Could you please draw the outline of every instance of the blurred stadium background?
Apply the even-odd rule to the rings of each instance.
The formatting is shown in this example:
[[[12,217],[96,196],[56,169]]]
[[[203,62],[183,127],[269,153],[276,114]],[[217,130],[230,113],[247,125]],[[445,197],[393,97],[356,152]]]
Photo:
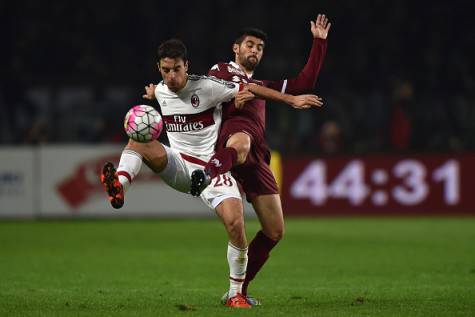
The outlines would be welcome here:
[[[287,213],[322,214],[398,213],[407,214],[455,213],[475,214],[475,201],[470,193],[474,181],[475,119],[475,75],[473,37],[475,26],[470,19],[467,1],[425,3],[408,1],[390,3],[369,1],[343,3],[331,1],[293,5],[285,1],[260,1],[248,7],[237,0],[173,3],[146,1],[118,3],[104,2],[63,3],[58,1],[47,5],[32,1],[2,3],[2,29],[7,31],[3,40],[2,83],[0,89],[0,183],[1,215],[79,215],[100,210],[109,215],[110,210],[101,197],[95,174],[104,159],[116,158],[126,141],[122,126],[123,116],[130,106],[145,102],[141,98],[144,85],[160,80],[155,64],[155,49],[162,40],[172,37],[182,38],[190,49],[191,72],[203,74],[217,61],[231,60],[231,44],[237,31],[244,26],[256,26],[268,31],[269,38],[263,61],[255,77],[275,79],[295,75],[305,63],[311,43],[309,23],[320,12],[326,13],[333,23],[327,56],[315,92],[325,99],[325,108],[308,111],[296,111],[284,105],[269,104],[267,114],[267,138],[272,148],[280,154],[280,162],[274,162],[282,183],[282,192]],[[140,197],[155,197],[147,182],[136,182],[144,185],[129,195],[128,204],[134,212],[157,210]],[[159,212],[173,214],[182,210],[193,214],[196,204],[161,207]],[[149,174],[144,180],[155,181]],[[175,195],[171,190],[164,196]]]
[[[287,296],[289,310],[261,311],[262,315],[313,315],[315,307],[329,315],[475,315],[474,290],[475,174],[475,28],[470,1],[321,1],[317,2],[212,0],[191,2],[135,1],[120,2],[100,1],[63,2],[11,1],[0,2],[0,24],[2,30],[0,104],[0,221],[0,272],[5,279],[0,284],[0,313],[26,315],[40,311],[45,316],[115,311],[115,315],[157,315],[158,304],[168,307],[164,316],[183,309],[212,316],[214,307],[207,296],[219,298],[223,277],[210,282],[210,289],[187,302],[190,290],[178,291],[185,285],[179,275],[154,287],[147,284],[155,275],[136,275],[145,268],[134,261],[131,279],[114,285],[100,279],[109,273],[120,279],[124,262],[130,264],[126,255],[107,255],[120,266],[115,273],[93,268],[97,284],[92,283],[79,252],[89,243],[103,241],[89,255],[100,257],[104,249],[113,248],[129,225],[138,234],[125,244],[146,265],[154,266],[159,259],[142,254],[139,245],[156,238],[156,245],[147,245],[150,253],[163,246],[158,239],[179,240],[178,230],[186,221],[197,239],[218,223],[193,219],[164,222],[163,217],[186,218],[215,216],[194,199],[170,190],[145,167],[127,197],[124,210],[112,212],[98,182],[98,171],[105,160],[117,161],[127,137],[122,129],[123,116],[132,105],[145,103],[141,98],[144,85],[161,80],[154,64],[157,44],[171,37],[179,37],[188,45],[191,73],[202,74],[218,61],[230,61],[233,36],[243,26],[257,26],[268,32],[269,40],[255,78],[276,79],[294,75],[304,66],[311,43],[309,20],[324,12],[332,22],[327,55],[314,92],[325,99],[325,108],[298,112],[282,104],[267,104],[267,140],[275,152],[273,164],[280,181],[283,202],[289,228],[281,250],[276,249],[275,262],[263,276],[264,285],[293,268],[292,257],[304,264],[294,278],[309,283],[299,287],[289,277],[279,289],[257,288],[273,306],[282,304],[277,298]],[[136,307],[115,299],[97,300],[90,292],[122,294],[128,288],[149,290],[131,295]],[[136,217],[159,217],[150,227],[144,222],[75,222],[80,218],[131,218]],[[216,238],[224,240],[224,230],[221,236],[202,237],[214,247],[209,266],[225,274],[224,262],[216,269]],[[161,287],[168,289],[171,297],[148,308],[143,302],[158,300]],[[29,262],[36,268],[52,265],[51,271],[25,274]],[[80,272],[81,279],[60,270],[64,262]],[[248,205],[250,238],[258,226]],[[69,219],[59,223],[43,221],[18,222],[14,219]],[[315,257],[296,252],[303,241]],[[95,225],[89,240],[79,233]],[[352,216],[344,219],[323,219],[319,216]],[[314,262],[326,278],[313,274]],[[172,261],[160,269],[167,271],[177,264]],[[369,287],[366,291],[354,287],[361,282]],[[367,216],[400,216],[374,220]],[[110,236],[100,233],[101,227],[112,231]],[[404,261],[412,257],[416,262],[412,266]],[[334,266],[321,265],[322,257]],[[346,253],[355,261],[347,264]],[[391,263],[402,269],[391,271]],[[291,216],[306,217],[299,221]]]

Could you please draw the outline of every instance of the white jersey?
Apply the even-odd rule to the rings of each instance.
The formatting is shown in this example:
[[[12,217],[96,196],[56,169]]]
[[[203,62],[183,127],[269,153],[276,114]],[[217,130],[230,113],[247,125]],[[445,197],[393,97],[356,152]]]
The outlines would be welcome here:
[[[155,93],[156,98],[161,108],[163,119],[171,147],[182,153],[196,157],[207,162],[215,152],[215,147],[222,119],[222,103],[227,102],[234,98],[239,90],[239,84],[234,83],[221,80],[214,77],[189,75],[187,83],[185,87],[176,93],[170,90],[163,81],[156,86]]]

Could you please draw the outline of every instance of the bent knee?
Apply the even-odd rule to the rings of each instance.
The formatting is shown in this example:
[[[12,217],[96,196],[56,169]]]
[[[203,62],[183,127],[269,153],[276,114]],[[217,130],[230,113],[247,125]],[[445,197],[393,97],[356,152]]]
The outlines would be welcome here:
[[[132,150],[140,154],[146,164],[150,169],[156,173],[160,173],[165,167],[168,161],[167,157],[167,153],[165,149],[162,144],[157,141],[142,143],[129,139],[126,149]]]
[[[246,144],[241,146],[237,149],[238,156],[237,154],[237,164],[243,164],[246,160],[249,153],[251,147],[250,144]]]
[[[160,157],[166,156],[166,152],[162,145],[158,142],[154,141],[142,143],[129,139],[129,141],[126,147],[128,149],[135,151],[140,154],[145,158],[152,159]]]
[[[276,242],[280,241],[280,240],[284,237],[285,231],[284,227],[280,228],[275,228],[266,232],[264,232],[267,237]]]
[[[232,147],[234,147],[238,153],[238,156],[242,156],[246,157],[249,152],[251,148],[251,144],[250,139],[244,142],[241,142],[233,144]]]
[[[225,225],[229,233],[230,232],[240,232],[244,230],[244,220],[241,218],[234,218],[236,219],[229,220],[225,222]]]
[[[251,140],[250,136],[245,133],[241,132],[234,134],[228,141],[226,145],[227,147],[231,147],[235,149],[237,152],[237,163],[239,164],[243,164],[246,160],[251,148]]]
[[[153,148],[154,144],[154,142],[138,142],[131,139],[130,138],[126,147],[135,150],[145,150]]]
[[[227,232],[230,237],[235,240],[238,239],[242,239],[245,234],[244,219],[240,218],[237,218],[233,219],[229,219],[224,221],[224,224]]]
[[[151,147],[147,144],[149,143],[142,143],[129,139],[126,149],[132,150],[144,156],[146,155],[150,148]]]

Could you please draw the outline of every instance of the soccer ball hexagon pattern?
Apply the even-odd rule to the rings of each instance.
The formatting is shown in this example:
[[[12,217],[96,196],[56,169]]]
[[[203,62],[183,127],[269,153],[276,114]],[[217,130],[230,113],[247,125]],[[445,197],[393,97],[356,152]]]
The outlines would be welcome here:
[[[130,109],[127,113],[125,117],[124,123],[124,127],[125,131],[129,138],[135,141],[143,143],[152,141],[159,137],[163,127],[163,123],[162,118],[158,111],[154,108],[150,106],[146,105],[136,105]]]

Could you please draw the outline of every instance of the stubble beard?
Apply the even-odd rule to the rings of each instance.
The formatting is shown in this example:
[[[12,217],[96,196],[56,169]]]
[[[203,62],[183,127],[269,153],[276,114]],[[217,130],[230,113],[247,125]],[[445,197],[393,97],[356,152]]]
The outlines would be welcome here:
[[[240,63],[247,71],[252,72],[254,71],[257,66],[258,66],[259,62],[257,58],[254,58],[242,56],[240,58]]]

